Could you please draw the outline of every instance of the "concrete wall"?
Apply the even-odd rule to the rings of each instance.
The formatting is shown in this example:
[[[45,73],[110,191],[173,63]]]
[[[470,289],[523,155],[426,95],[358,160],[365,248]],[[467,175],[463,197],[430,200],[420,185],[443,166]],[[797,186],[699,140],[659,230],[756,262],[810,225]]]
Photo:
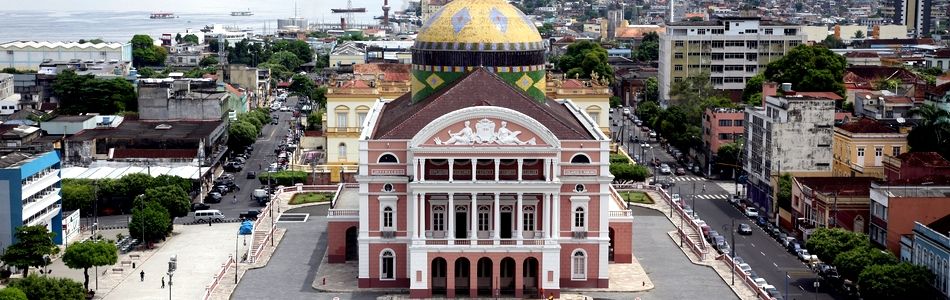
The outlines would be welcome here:
[[[907,234],[912,234],[915,222],[927,224],[943,217],[950,213],[950,197],[889,197],[888,202],[887,239],[887,249],[896,255],[900,255],[900,236]]]
[[[201,99],[185,98],[173,98],[169,99],[168,92],[169,88],[158,86],[140,86],[138,99],[139,115],[140,119],[145,120],[220,120],[224,113],[223,107],[227,98],[226,93],[208,95],[208,98]]]
[[[40,128],[45,131],[47,135],[61,135],[66,134],[71,135],[83,130],[96,128],[96,118],[88,118],[90,119],[80,122],[61,122],[53,120],[41,123]]]
[[[789,172],[802,171],[806,172],[819,171],[831,172],[834,114],[834,101],[826,100],[806,101],[789,101],[789,110],[781,114],[785,122],[772,123],[772,169],[778,171],[780,166],[782,172]]]
[[[829,34],[829,30],[827,26],[803,26],[803,33],[806,37],[806,41],[816,43],[823,41]]]

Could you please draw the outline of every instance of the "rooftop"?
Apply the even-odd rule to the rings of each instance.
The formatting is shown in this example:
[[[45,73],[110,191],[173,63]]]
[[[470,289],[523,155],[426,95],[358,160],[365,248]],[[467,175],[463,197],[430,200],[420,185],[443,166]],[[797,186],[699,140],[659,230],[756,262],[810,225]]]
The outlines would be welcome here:
[[[863,117],[858,120],[840,125],[836,128],[846,131],[850,133],[864,134],[877,133],[883,134],[890,133],[897,133],[897,130],[886,125],[870,118]]]
[[[943,217],[934,221],[927,225],[927,227],[933,230],[946,236],[949,231],[950,233],[950,214]]]
[[[869,189],[872,182],[875,178],[871,177],[794,177],[801,185],[809,188],[817,193],[829,194],[836,195],[840,197],[862,197],[869,196]]]
[[[0,48],[54,48],[79,48],[84,49],[88,48],[99,49],[120,49],[129,43],[100,43],[96,44],[90,43],[66,42],[30,41],[13,41],[1,44],[0,43]]]
[[[34,156],[26,153],[20,152],[13,152],[0,156],[0,168],[15,168],[19,166],[33,158]]]
[[[95,115],[60,115],[46,122],[82,122],[90,119],[95,117]]]
[[[69,138],[72,141],[83,141],[106,138],[113,139],[144,140],[198,140],[207,137],[222,124],[222,121],[154,121],[125,120],[122,124],[114,128],[84,130]],[[160,125],[170,125],[169,129],[155,129]]]
[[[950,161],[947,160],[937,152],[907,152],[896,157],[901,160],[902,166],[934,168],[941,167],[950,167]]]
[[[941,198],[950,198],[950,177],[942,176],[924,176],[926,177],[910,180],[898,180],[893,182],[883,183],[874,182],[870,187],[884,193],[889,197],[923,197],[928,198],[932,197]]]

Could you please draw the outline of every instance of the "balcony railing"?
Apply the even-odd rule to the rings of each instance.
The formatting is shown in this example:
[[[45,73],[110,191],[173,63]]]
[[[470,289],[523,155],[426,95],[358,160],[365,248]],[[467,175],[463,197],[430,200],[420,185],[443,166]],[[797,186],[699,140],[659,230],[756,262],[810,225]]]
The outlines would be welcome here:
[[[359,209],[330,209],[328,212],[328,217],[331,218],[346,218],[359,217]]]
[[[359,133],[361,129],[360,127],[329,127],[325,129],[327,133]]]
[[[447,239],[426,239],[425,241],[426,245],[443,246],[495,246],[495,239],[479,239],[475,240],[467,239],[459,239],[451,241]],[[544,245],[544,239],[521,239],[521,245]],[[498,245],[507,246],[518,246],[518,239],[500,239]]]

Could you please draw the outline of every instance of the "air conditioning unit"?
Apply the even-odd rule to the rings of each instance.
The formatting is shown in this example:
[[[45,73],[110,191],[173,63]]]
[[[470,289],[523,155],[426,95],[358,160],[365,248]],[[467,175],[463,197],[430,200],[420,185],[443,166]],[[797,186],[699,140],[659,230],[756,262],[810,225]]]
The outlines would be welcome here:
[[[395,238],[395,231],[382,231],[382,238],[386,239],[390,239]]]
[[[586,239],[587,237],[587,232],[585,231],[576,231],[572,232],[573,239]]]

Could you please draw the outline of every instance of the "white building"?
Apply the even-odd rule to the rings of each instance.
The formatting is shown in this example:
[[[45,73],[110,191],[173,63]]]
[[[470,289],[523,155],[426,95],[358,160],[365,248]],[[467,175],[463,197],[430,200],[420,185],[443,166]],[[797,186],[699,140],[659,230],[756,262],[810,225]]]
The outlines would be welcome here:
[[[659,66],[659,96],[664,101],[668,101],[671,83],[705,72],[709,72],[711,81],[717,90],[743,90],[748,79],[763,71],[768,63],[780,58],[797,45],[804,43],[806,38],[801,31],[801,26],[760,19],[759,17],[722,17],[711,21],[675,22],[668,25],[665,31],[660,33]]]
[[[61,42],[52,42],[17,41],[0,44],[0,67],[11,67],[19,69],[31,69],[35,70],[45,61],[51,60],[56,61],[68,61],[73,60],[103,62],[132,62],[132,48],[130,43],[103,43],[95,44],[91,43]]]
[[[9,115],[14,113],[19,109],[20,95],[15,93],[14,92],[14,76],[11,74],[0,73],[0,115]]]

